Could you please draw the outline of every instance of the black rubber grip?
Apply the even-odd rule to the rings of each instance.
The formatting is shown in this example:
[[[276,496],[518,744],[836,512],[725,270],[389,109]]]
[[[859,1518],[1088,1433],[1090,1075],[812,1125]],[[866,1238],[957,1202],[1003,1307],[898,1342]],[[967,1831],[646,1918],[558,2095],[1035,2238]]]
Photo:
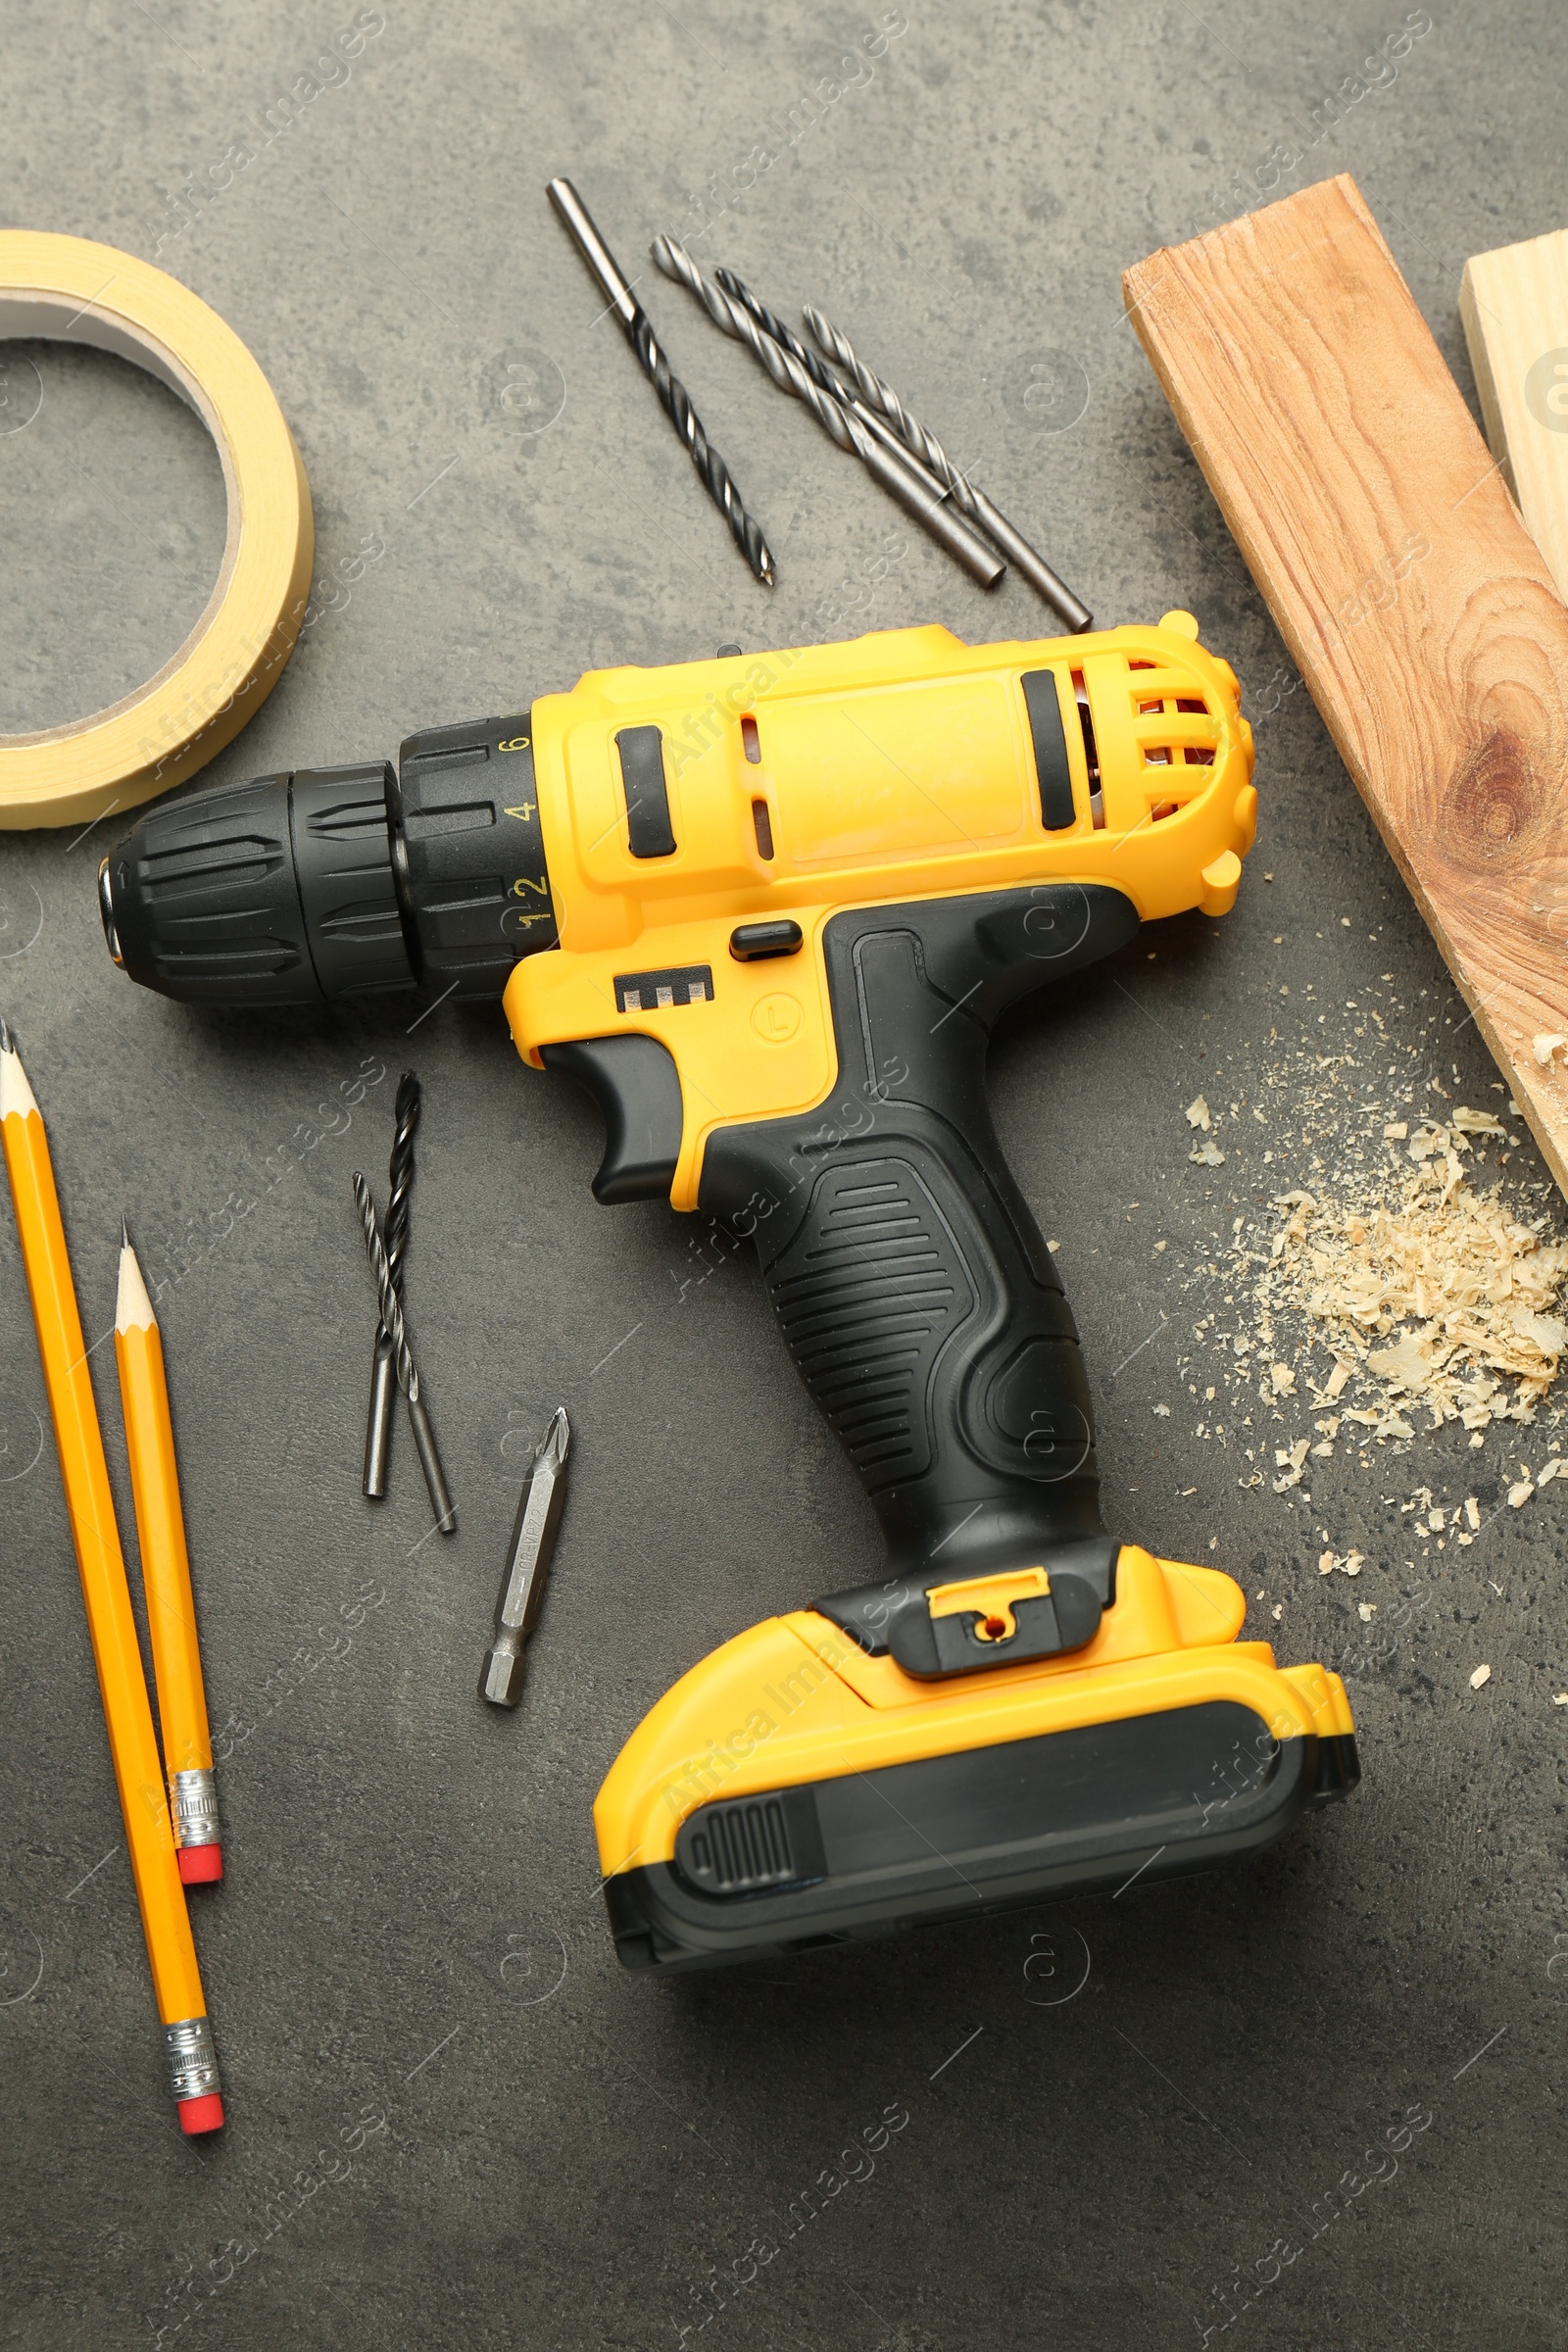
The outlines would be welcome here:
[[[1101,1526],[1089,1391],[1072,1317],[1035,1221],[1002,1155],[986,1101],[984,1068],[991,1024],[1008,1002],[1121,946],[1139,927],[1132,903],[1112,888],[1069,884],[844,913],[828,923],[824,943],[840,1067],[836,1095],[810,1115],[715,1131],[707,1144],[700,1205],[756,1237],[762,1267],[795,1362],[847,1448],[887,1535],[892,1574],[927,1586],[1069,1546],[1089,1546],[1108,1575],[1114,1550]]]
[[[1071,828],[1076,818],[1066,742],[1055,676],[1050,669],[1024,674],[1021,681],[1026,704],[1038,780],[1043,826],[1050,831]]]
[[[627,813],[629,851],[633,857],[645,859],[673,856],[676,846],[671,826],[660,728],[648,725],[620,730],[615,739],[620,761]]]

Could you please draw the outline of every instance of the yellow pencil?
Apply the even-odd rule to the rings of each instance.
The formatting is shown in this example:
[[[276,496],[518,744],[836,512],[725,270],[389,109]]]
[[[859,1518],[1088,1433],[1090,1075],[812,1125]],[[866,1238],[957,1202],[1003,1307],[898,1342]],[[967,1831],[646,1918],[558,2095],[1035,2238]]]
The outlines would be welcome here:
[[[122,1225],[116,1324],[116,1348],[158,1700],[169,1799],[179,1876],[186,1886],[218,1881],[222,1869],[215,1776],[160,1329],[135,1253]]]
[[[213,2131],[224,2121],[216,2057],[175,1853],[102,1442],[45,1131],[26,1076],[4,1022],[0,1022],[0,1129],[122,1813],[173,2092],[185,2132]]]

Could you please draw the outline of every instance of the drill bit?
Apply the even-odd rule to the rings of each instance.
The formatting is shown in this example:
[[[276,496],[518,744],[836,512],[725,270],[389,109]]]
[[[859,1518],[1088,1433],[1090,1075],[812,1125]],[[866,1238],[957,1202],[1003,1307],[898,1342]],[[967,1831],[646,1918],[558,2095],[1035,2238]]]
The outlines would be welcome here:
[[[975,488],[947,453],[942,443],[906,410],[894,389],[858,359],[850,341],[813,306],[808,305],[803,313],[809,330],[825,352],[852,376],[864,402],[888,420],[904,445],[947,486],[964,513],[972,516],[1073,634],[1091,628],[1093,614],[981,491]]]
[[[703,274],[681,244],[662,234],[650,249],[659,269],[694,293],[721,331],[746,345],[781,390],[798,398],[841,449],[859,458],[876,480],[981,584],[991,588],[1002,578],[1004,567],[988,545],[953,508],[939,484],[913,465],[905,453],[874,439],[861,418],[816,382],[798,359],[760,327],[746,306]]]
[[[565,1496],[565,1463],[571,1434],[564,1406],[557,1407],[525,1479],[510,1544],[494,1619],[495,1639],[485,1655],[478,1687],[479,1695],[492,1704],[514,1708],[521,1696],[525,1668],[524,1646],[537,1622]]]
[[[847,338],[841,335],[814,306],[806,305],[803,315],[816,341],[854,376],[857,400],[871,407],[873,413],[887,416],[896,428],[900,442],[933,471],[967,514],[978,518],[977,495],[962,470],[951,460],[942,444],[911,416],[889,386],[859,362]]]
[[[685,445],[710,498],[721,511],[756,578],[771,588],[775,580],[773,560],[760,527],[744,506],[723,460],[710,443],[684,387],[671,372],[648,318],[569,180],[559,177],[548,183],[547,195],[592,271],[659,399]]]
[[[389,1163],[389,1197],[383,1231],[390,1277],[401,1302],[403,1291],[403,1261],[407,1247],[411,1194],[415,1172],[414,1141],[421,1113],[422,1094],[416,1074],[406,1070],[400,1081],[395,1105],[395,1129]],[[385,1496],[389,1459],[392,1411],[396,1380],[393,1342],[383,1322],[377,1322],[362,1490],[368,1498],[379,1499]]]
[[[368,1257],[377,1290],[381,1319],[392,1341],[397,1381],[405,1396],[416,1445],[439,1530],[445,1535],[456,1533],[457,1519],[409,1342],[405,1317],[388,1260],[386,1247],[368,1183],[361,1172],[354,1173],[353,1182]]]
[[[940,502],[954,495],[952,485],[934,475],[917,451],[911,453],[873,408],[869,407],[853,384],[849,384],[759,298],[736,271],[721,267],[713,272],[716,283],[746,309],[758,326],[801,365],[816,385],[846,408],[852,409],[877,440],[903,458],[911,458],[916,470],[926,479],[932,497]],[[973,508],[958,498],[956,502],[974,519]]]

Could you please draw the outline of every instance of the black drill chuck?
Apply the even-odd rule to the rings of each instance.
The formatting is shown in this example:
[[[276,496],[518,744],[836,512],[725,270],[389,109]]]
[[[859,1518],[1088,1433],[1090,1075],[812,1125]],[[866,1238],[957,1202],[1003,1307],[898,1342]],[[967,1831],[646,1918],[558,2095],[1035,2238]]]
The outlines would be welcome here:
[[[499,997],[516,961],[558,940],[535,795],[529,719],[523,714],[424,731],[404,741],[398,760],[302,770],[183,794],[145,814],[99,868],[100,908],[111,956],[134,980],[183,1002],[253,1006],[318,1004],[348,996],[418,987],[431,996]]]

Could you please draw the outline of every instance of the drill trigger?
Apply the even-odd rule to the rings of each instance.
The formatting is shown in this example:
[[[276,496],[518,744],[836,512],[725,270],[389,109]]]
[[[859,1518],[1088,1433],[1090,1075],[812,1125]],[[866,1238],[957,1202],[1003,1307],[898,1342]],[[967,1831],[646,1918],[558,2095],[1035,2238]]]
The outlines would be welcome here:
[[[548,1045],[539,1050],[545,1067],[576,1079],[593,1097],[605,1118],[606,1152],[591,1187],[595,1198],[603,1205],[649,1198],[668,1198],[679,1156],[683,1127],[683,1100],[674,1058],[661,1042],[639,1032]]]

